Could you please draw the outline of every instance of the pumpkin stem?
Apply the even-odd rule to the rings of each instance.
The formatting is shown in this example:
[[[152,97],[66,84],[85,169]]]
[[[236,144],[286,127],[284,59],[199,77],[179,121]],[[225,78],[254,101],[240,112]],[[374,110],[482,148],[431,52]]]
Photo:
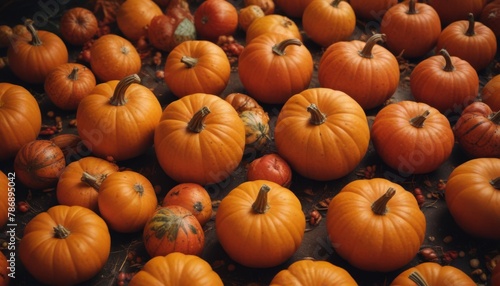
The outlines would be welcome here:
[[[79,71],[78,67],[74,67],[69,75],[68,74],[68,79],[74,81],[78,80],[78,71]]]
[[[82,174],[81,181],[88,184],[89,185],[97,191],[98,191],[100,187],[100,183],[98,179],[94,176],[86,172],[83,172]]]
[[[319,125],[323,124],[326,120],[326,115],[320,111],[318,107],[313,103],[307,107],[307,111],[311,114],[310,123],[314,125]]]
[[[440,54],[444,57],[446,63],[444,67],[443,68],[444,71],[450,72],[455,70],[455,68],[453,64],[452,63],[450,54],[448,53],[446,49],[444,49],[444,48],[440,50]]]
[[[256,199],[254,203],[252,205],[252,210],[258,214],[262,214],[266,213],[269,209],[268,200],[268,192],[270,191],[270,187],[264,184],[263,184],[260,189]]]
[[[389,188],[385,194],[378,199],[372,204],[371,208],[374,213],[378,215],[383,215],[388,212],[387,207],[387,202],[396,194],[396,190],[393,188]]]
[[[277,44],[272,47],[272,52],[280,56],[284,56],[286,54],[285,51],[286,47],[290,45],[294,45],[301,46],[302,44],[302,42],[300,40],[296,39],[287,39]]]
[[[497,178],[490,181],[490,183],[495,189],[500,190],[500,177],[497,177]]]
[[[24,24],[32,36],[31,45],[35,46],[39,46],[43,44],[38,34],[38,32],[34,27],[34,21],[30,19],[26,19],[28,20],[25,20]]]
[[[336,8],[337,8],[342,0],[334,0],[331,5],[332,6]]]
[[[466,36],[474,36],[475,34],[475,22],[474,15],[473,13],[469,13],[468,16],[468,21],[469,23],[467,31],[465,33]]]
[[[133,185],[135,186],[133,187],[134,189],[139,195],[140,196],[142,197],[144,193],[144,188],[142,184],[137,183]]]
[[[127,76],[120,80],[115,89],[113,95],[110,100],[110,104],[116,106],[121,106],[126,104],[127,100],[125,97],[125,94],[126,90],[131,84],[136,83],[140,83],[140,78],[137,74],[133,74],[128,76]]]
[[[419,286],[428,286],[428,284],[425,280],[421,275],[419,272],[415,271],[416,272],[412,272],[408,277],[409,279]]]
[[[62,225],[59,224],[53,228],[54,232],[54,237],[56,238],[63,239],[67,238],[70,234],[71,232],[66,228]]]
[[[489,119],[494,123],[498,125],[500,125],[500,111],[496,111],[498,112],[495,112],[489,115]]]
[[[375,45],[379,42],[385,42],[386,40],[386,35],[384,34],[374,34],[369,38],[365,44],[365,45],[362,50],[357,53],[362,57],[367,58],[373,58],[372,50]]]
[[[188,68],[191,68],[197,65],[199,59],[187,56],[182,56],[180,61],[185,64]]]
[[[203,130],[205,126],[203,122],[205,117],[211,112],[209,108],[205,106],[203,106],[200,110],[195,113],[189,122],[187,126],[188,130],[192,132],[199,133]]]
[[[409,7],[408,12],[407,10],[407,14],[412,15],[417,14],[416,6],[415,2],[417,1],[413,0],[410,0],[408,5]]]
[[[418,128],[422,128],[424,125],[425,120],[426,120],[430,113],[430,112],[431,111],[427,110],[422,114],[417,116],[410,119],[409,122],[412,126]]]

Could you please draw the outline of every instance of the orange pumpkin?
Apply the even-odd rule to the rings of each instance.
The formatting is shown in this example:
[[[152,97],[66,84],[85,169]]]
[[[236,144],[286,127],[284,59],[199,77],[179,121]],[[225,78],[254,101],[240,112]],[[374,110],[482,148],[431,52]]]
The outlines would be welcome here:
[[[2,82],[0,85],[0,138],[4,138],[0,142],[0,161],[4,161],[8,159],[14,158],[17,153],[22,146],[36,139],[40,131],[42,120],[41,112],[38,103],[31,93],[25,88],[21,86]]]
[[[326,216],[326,228],[333,247],[338,254],[353,266],[366,271],[378,271],[385,272],[392,271],[404,266],[412,260],[418,252],[421,245],[424,240],[426,231],[426,219],[412,193],[407,191],[401,186],[386,179],[380,178],[360,180],[353,180],[345,186],[341,190],[330,202]]]
[[[235,93],[231,93],[225,97],[225,100],[231,104],[238,113],[240,113],[244,111],[250,111],[256,109],[262,109],[262,108],[257,101],[251,97],[247,95],[242,93],[234,92]]]
[[[229,81],[231,70],[230,63],[227,56],[222,48],[216,44],[208,41],[185,41],[175,47],[168,55],[165,63],[164,72],[164,79],[171,92],[179,98],[194,93],[206,93],[218,95],[226,88]]]
[[[341,178],[353,170],[365,156],[370,139],[369,129],[365,113],[358,103],[346,94],[340,91],[326,88],[311,88],[291,97],[283,106],[277,118],[274,134],[276,147],[279,154],[290,164],[292,168],[303,176],[311,179],[325,181]]]
[[[154,93],[146,87],[140,84],[140,79],[136,73],[119,80],[114,80],[98,84],[93,91],[80,102],[76,115],[78,133],[86,147],[97,157],[106,158],[110,157],[114,160],[120,161],[136,157],[146,152],[153,142],[154,131],[160,119],[162,108]]]
[[[482,100],[484,103],[488,104],[493,111],[500,111],[500,75],[496,75],[487,82],[481,90],[481,94]]]
[[[9,216],[9,212],[15,208],[15,200],[13,196],[15,188],[15,173],[8,173],[9,178],[3,171],[0,171],[0,227],[4,227],[7,222]]]
[[[197,34],[201,39],[217,43],[220,36],[229,36],[234,34],[238,27],[238,12],[233,4],[225,0],[205,0],[199,5],[194,12],[194,23]]]
[[[142,37],[147,37],[148,33],[147,28],[153,17],[164,14],[162,10],[153,0],[128,0],[122,2],[116,12],[116,22],[120,30],[127,39],[134,42],[138,40]]]
[[[256,5],[260,7],[263,11],[265,15],[273,14],[275,11],[275,5],[274,0],[244,0],[244,6]]]
[[[258,18],[253,21],[249,26],[245,34],[246,36],[246,44],[250,43],[253,39],[265,33],[269,32],[288,35],[289,38],[295,38],[302,41],[302,36],[299,28],[295,22],[289,18],[285,16],[278,14],[269,14],[262,17]]]
[[[215,226],[217,237],[224,250],[233,260],[247,267],[262,268],[273,267],[282,263],[292,256],[301,244],[304,235],[305,225],[305,218],[300,202],[293,192],[273,182],[265,180],[257,180],[242,183],[230,191],[222,200],[216,213]]]
[[[350,0],[349,2],[355,12],[357,18],[365,20],[371,20],[380,21],[389,8],[397,4],[399,0],[374,0],[370,1],[360,0]]]
[[[278,8],[286,15],[293,18],[301,18],[303,15],[303,13],[306,8],[312,1],[313,0],[274,0],[275,3]]]
[[[445,265],[443,266],[434,262],[425,262],[412,267],[411,267],[403,271],[391,282],[390,286],[415,286],[436,285],[459,286],[475,286],[476,284],[468,275],[458,268],[450,265]]]
[[[453,22],[461,20],[467,18],[468,13],[473,13],[474,17],[478,18],[484,6],[484,0],[472,0],[463,2],[459,5],[453,0],[427,0],[427,3],[433,7],[439,15],[444,28]]]
[[[61,18],[60,23],[60,29],[61,37],[66,41],[72,45],[82,45],[94,38],[96,36],[98,29],[98,22],[96,17],[94,13],[86,8],[80,7],[75,7],[66,11]]]
[[[358,40],[346,41],[340,41],[329,46],[320,59],[318,70],[318,79],[321,87],[342,91],[353,98],[365,110],[380,106],[394,94],[398,88],[400,76],[399,64],[395,56],[385,48],[375,43],[385,41],[386,37],[382,34],[375,34],[368,39],[366,43]]]
[[[185,96],[169,104],[164,110],[154,134],[154,146],[159,163],[166,174],[179,183],[191,182],[203,185],[220,182],[228,177],[238,166],[242,158],[245,145],[245,128],[242,121],[233,107],[223,99],[214,95],[202,93],[197,93]]]
[[[10,262],[7,261],[7,257],[2,253],[4,252],[0,252],[0,286],[6,286],[10,285],[10,273],[11,273],[9,269],[10,269]]]
[[[450,174],[446,185],[445,196],[447,206],[456,223],[465,231],[474,237],[478,237],[490,239],[500,239],[500,229],[497,227],[500,220],[500,158],[477,158],[465,162],[456,167]]]
[[[273,33],[266,33],[253,39],[250,43],[246,45],[239,57],[238,73],[241,82],[251,97],[261,102],[275,104],[282,104],[294,94],[299,92],[307,88],[311,81],[313,73],[313,59],[311,54],[301,41],[283,34]]]
[[[238,12],[238,25],[243,31],[247,31],[248,28],[251,23],[256,19],[265,16],[264,12],[260,6],[256,5],[251,5],[241,8]]]
[[[181,183],[170,189],[162,201],[162,206],[177,205],[185,208],[191,212],[197,219],[202,227],[212,218],[212,204],[210,196],[204,187],[198,184],[192,183]]]

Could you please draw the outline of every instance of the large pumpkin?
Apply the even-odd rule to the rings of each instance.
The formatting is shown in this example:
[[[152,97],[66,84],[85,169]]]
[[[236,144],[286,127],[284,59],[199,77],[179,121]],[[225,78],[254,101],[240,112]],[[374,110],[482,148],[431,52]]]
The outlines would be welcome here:
[[[80,102],[76,115],[78,133],[86,147],[95,155],[102,158],[111,158],[118,161],[133,158],[142,154],[152,146],[154,131],[160,119],[162,108],[154,93],[146,87],[140,84],[140,78],[135,73],[119,80],[114,80],[98,84],[93,91]]]
[[[224,250],[235,261],[247,267],[265,268],[276,266],[284,262],[294,254],[301,244],[305,229],[305,218],[300,201],[292,191],[273,182],[265,180],[256,180],[242,183],[232,190],[222,200],[216,213],[215,226],[217,237]]]
[[[291,97],[283,106],[278,116],[275,129],[275,141],[278,152],[291,166],[295,171],[308,178],[316,180],[332,180],[345,176],[355,168],[366,154],[370,138],[369,129],[365,113],[359,104],[353,99],[343,92],[326,88],[310,88]]]
[[[346,185],[338,194],[334,196],[329,205],[326,217],[326,224],[328,235],[336,252],[353,266],[366,271],[380,271],[385,272],[392,271],[404,266],[412,260],[418,252],[421,245],[424,240],[426,231],[426,220],[413,194],[407,191],[401,186],[386,179],[377,178],[366,180],[355,180]]]
[[[202,185],[219,182],[225,179],[236,169],[242,158],[245,145],[245,128],[235,109],[223,99],[214,95],[202,93],[197,93],[185,96],[169,104],[164,110],[154,135],[154,146],[157,158],[164,172],[179,183],[187,182],[196,183]]]
[[[455,221],[461,228],[472,236],[490,239],[500,239],[500,230],[498,226],[500,219],[500,158],[477,158],[465,162],[455,168],[449,176],[446,186],[445,197],[447,206]]]
[[[434,262],[425,262],[412,267],[411,267],[403,271],[391,282],[390,286],[415,286],[436,285],[459,286],[475,286],[476,284],[467,274],[458,268],[450,265],[444,265],[444,266]]]
[[[218,274],[212,270],[210,264],[201,258],[195,255],[187,255],[179,252],[175,252],[164,256],[158,256],[153,258],[146,263],[142,269],[135,274],[128,285],[131,286],[139,286],[148,285],[152,286],[169,285],[192,285],[215,286],[223,286],[223,282]]]
[[[4,138],[0,142],[0,161],[2,161],[13,158],[22,146],[36,139],[40,131],[42,119],[41,112],[38,103],[30,92],[22,86],[2,82],[0,85],[0,138]]]
[[[86,281],[98,273],[104,266],[110,254],[111,240],[107,225],[96,213],[86,208],[78,206],[71,206],[56,205],[45,212],[41,212],[28,222],[18,247],[20,260],[32,276],[41,283],[53,285],[73,285]]]

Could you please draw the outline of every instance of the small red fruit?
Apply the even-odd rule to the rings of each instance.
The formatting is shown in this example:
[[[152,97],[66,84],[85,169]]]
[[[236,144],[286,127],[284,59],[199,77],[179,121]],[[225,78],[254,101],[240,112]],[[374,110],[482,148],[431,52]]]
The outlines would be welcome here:
[[[291,168],[287,162],[283,158],[277,154],[271,153],[272,154],[267,154],[254,160],[248,165],[247,176],[247,180],[255,180],[262,179],[272,181],[284,187],[289,187],[291,183],[292,176],[292,172]]]

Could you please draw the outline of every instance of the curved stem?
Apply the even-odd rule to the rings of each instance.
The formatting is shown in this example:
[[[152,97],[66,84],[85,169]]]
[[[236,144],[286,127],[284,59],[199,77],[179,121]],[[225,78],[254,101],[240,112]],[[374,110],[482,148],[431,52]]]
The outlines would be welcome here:
[[[428,286],[428,284],[422,276],[416,271],[414,272],[412,272],[408,277],[409,279],[419,286]]]
[[[99,179],[92,175],[86,172],[83,172],[82,174],[81,181],[84,182],[93,188],[97,191],[99,190],[100,186],[100,184]]]
[[[445,60],[445,65],[443,68],[444,71],[450,72],[455,70],[455,68],[452,63],[450,54],[448,53],[446,49],[442,49],[441,48],[440,53],[444,58]]]
[[[70,231],[63,226],[59,224],[53,228],[54,232],[54,236],[55,238],[64,239],[68,237],[71,233]]]
[[[490,120],[494,123],[498,125],[500,125],[500,111],[498,111],[493,113],[488,116],[489,120]]]
[[[374,213],[378,215],[383,215],[388,212],[387,211],[387,204],[390,199],[396,194],[396,190],[393,188],[389,188],[383,196],[382,196],[378,199],[372,204],[371,208]]]
[[[338,8],[339,5],[342,0],[334,0],[331,5],[332,6],[336,8]]]
[[[79,71],[78,67],[74,67],[71,72],[68,76],[67,78],[70,80],[74,81],[78,80],[78,71]]]
[[[137,74],[133,74],[128,76],[127,76],[121,80],[120,81],[117,85],[114,91],[113,95],[110,100],[110,104],[116,106],[126,105],[127,100],[125,96],[126,91],[129,86],[134,83],[140,83],[140,78]]]
[[[140,195],[138,196],[143,196],[144,192],[144,186],[142,184],[136,183],[133,187],[135,191]]]
[[[357,53],[362,57],[367,58],[373,58],[372,50],[375,45],[379,42],[385,42],[386,40],[386,35],[384,34],[374,34],[369,38],[365,44],[365,45],[362,50]]]
[[[311,114],[310,123],[314,125],[319,125],[323,124],[326,120],[326,115],[320,111],[318,107],[313,103],[307,107],[307,111]]]
[[[414,15],[418,13],[416,9],[416,5],[415,0],[410,0],[408,4],[409,8],[407,12],[407,14],[412,15]]]
[[[424,113],[418,116],[414,117],[409,120],[409,123],[414,127],[418,128],[422,128],[424,125],[425,120],[426,120],[430,113],[429,109],[428,111],[427,109]]]
[[[24,23],[27,29],[30,33],[32,36],[31,45],[35,46],[39,46],[43,44],[40,38],[39,37],[38,32],[34,27],[34,21],[30,19],[26,19]]]
[[[469,23],[467,31],[465,33],[466,36],[474,36],[475,34],[475,22],[474,15],[473,13],[469,13],[468,16],[468,21]]]
[[[268,192],[270,191],[270,187],[264,184],[263,184],[260,189],[256,199],[255,201],[252,205],[252,210],[257,213],[259,214],[263,214],[267,212],[269,210],[269,206],[267,201],[268,197]]]
[[[185,64],[188,68],[191,68],[197,65],[199,59],[187,56],[182,56],[181,58],[181,62]]]
[[[285,51],[286,47],[290,45],[294,45],[301,46],[302,44],[302,42],[300,40],[296,39],[287,39],[277,44],[272,47],[272,52],[275,54],[282,56],[286,54]]]
[[[498,177],[490,181],[490,183],[495,189],[500,190],[500,177]]]
[[[200,110],[195,113],[189,122],[187,126],[188,130],[192,132],[199,133],[203,130],[205,126],[203,121],[206,116],[211,112],[209,108],[205,106],[203,106]]]

